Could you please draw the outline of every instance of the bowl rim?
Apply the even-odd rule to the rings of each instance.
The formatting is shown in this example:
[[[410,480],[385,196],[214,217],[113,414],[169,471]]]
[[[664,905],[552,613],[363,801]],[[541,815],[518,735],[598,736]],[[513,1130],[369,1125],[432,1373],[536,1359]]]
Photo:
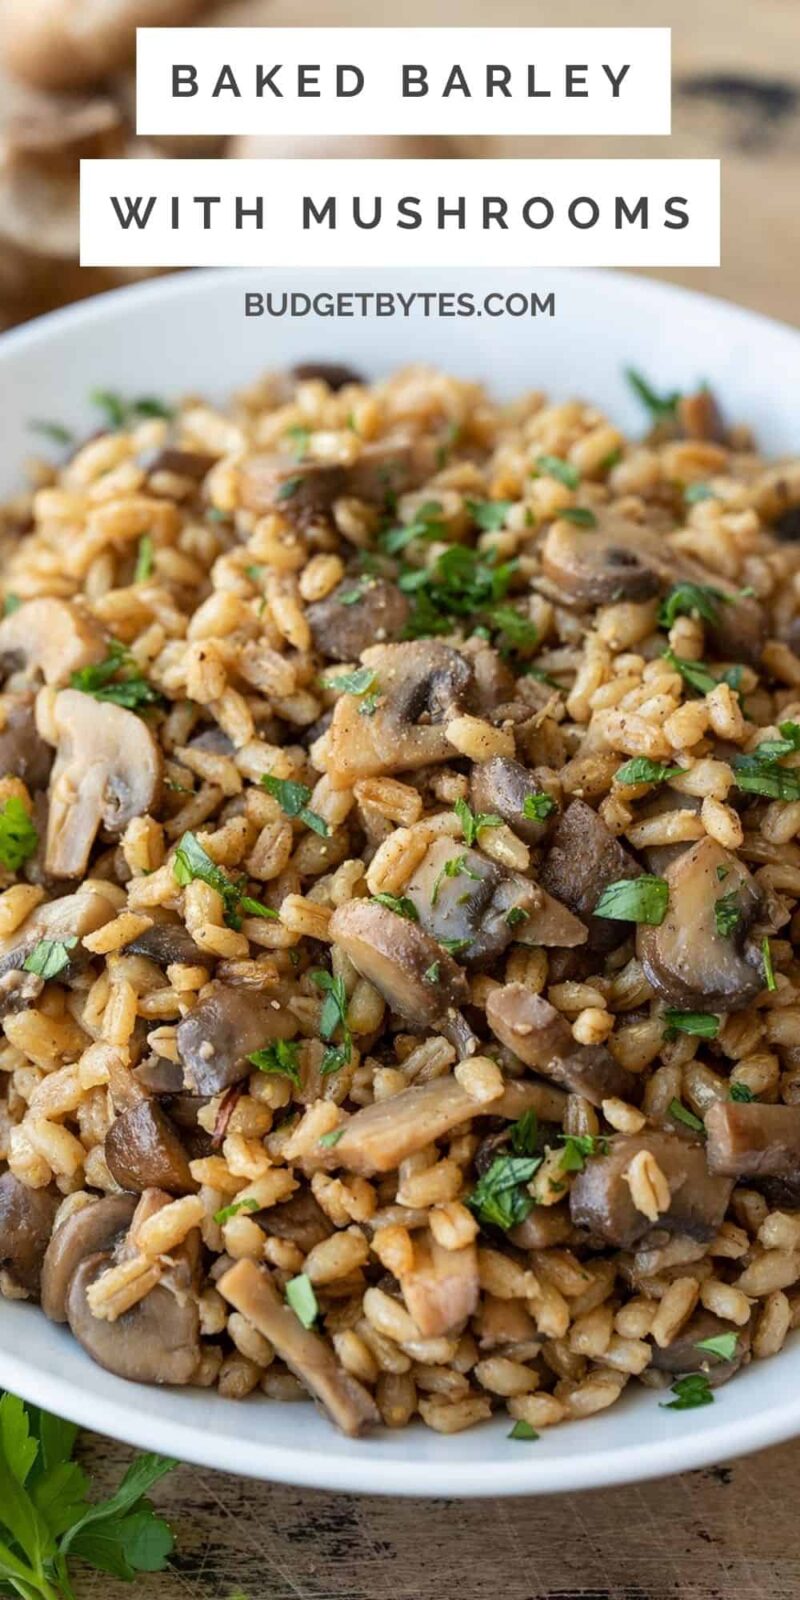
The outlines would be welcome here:
[[[302,1444],[302,1418],[296,1430],[297,1445],[272,1441],[266,1426],[259,1440],[218,1432],[191,1417],[191,1397],[205,1391],[187,1390],[187,1419],[160,1416],[157,1399],[151,1411],[140,1404],[140,1387],[103,1373],[102,1400],[93,1392],[89,1359],[85,1381],[30,1362],[24,1355],[24,1315],[20,1318],[22,1338],[13,1350],[0,1344],[0,1383],[27,1400],[137,1448],[159,1450],[193,1464],[257,1479],[325,1490],[409,1496],[475,1498],[567,1492],[643,1481],[703,1466],[783,1442],[800,1432],[800,1394],[795,1398],[789,1384],[772,1402],[746,1414],[704,1410],[696,1429],[666,1437],[655,1434],[590,1452],[582,1451],[576,1434],[576,1451],[555,1456],[523,1452],[509,1460],[447,1459],[415,1454],[410,1432],[408,1456],[398,1460],[375,1455],[367,1443],[342,1440],[331,1426],[329,1449],[307,1451]],[[212,268],[178,272],[109,290],[52,312],[0,334],[0,378],[4,362],[83,325],[113,321],[129,306],[169,305],[253,279],[250,269]],[[800,346],[800,329],[709,293],[654,279],[608,269],[552,269],[560,282],[590,286],[654,310],[707,312],[753,338],[760,330]],[[332,274],[323,267],[302,268],[303,280],[329,280]],[[444,273],[442,268],[416,274],[418,280]],[[485,268],[465,268],[465,276],[486,272]],[[215,1398],[213,1403],[228,1407],[240,1403]],[[249,1403],[268,1407],[265,1397]]]

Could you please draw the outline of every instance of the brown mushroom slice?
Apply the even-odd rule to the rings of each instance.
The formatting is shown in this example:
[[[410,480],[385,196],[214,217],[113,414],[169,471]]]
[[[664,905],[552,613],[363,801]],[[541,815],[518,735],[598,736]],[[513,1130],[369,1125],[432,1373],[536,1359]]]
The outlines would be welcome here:
[[[77,89],[106,78],[134,58],[136,27],[187,24],[201,9],[200,0],[103,0],[102,5],[89,7],[81,3],[65,5],[63,0],[37,0],[35,7],[22,0],[5,0],[0,21],[0,49],[9,71],[37,87],[52,90]]]
[[[314,1164],[323,1167],[340,1167],[363,1176],[392,1171],[404,1160],[470,1119],[480,1114],[504,1114],[499,1108],[499,1102],[492,1102],[485,1108],[470,1098],[454,1077],[449,1077],[413,1086],[392,1097],[390,1101],[376,1102],[356,1112],[343,1126],[344,1131],[333,1146],[315,1151]]]
[[[470,784],[471,803],[475,811],[499,816],[521,838],[530,845],[538,845],[550,829],[554,812],[546,819],[525,818],[524,809],[526,799],[546,792],[536,774],[512,758],[497,756],[473,766]]]
[[[564,905],[539,887],[539,902],[528,914],[525,921],[514,930],[517,942],[529,946],[540,946],[550,948],[574,949],[586,944],[589,937],[589,931],[585,923]]]
[[[0,621],[0,659],[5,657],[22,662],[30,672],[40,672],[48,686],[68,683],[71,673],[103,660],[107,653],[107,642],[99,625],[75,605],[57,598],[41,598],[28,601]],[[91,701],[95,710],[99,709],[98,702]]]
[[[431,1026],[448,1012],[465,1004],[469,995],[468,983],[463,971],[432,937],[419,926],[374,901],[354,899],[335,909],[329,925],[330,938],[349,958],[360,974],[374,984],[392,1009],[417,1027]]]
[[[305,1256],[316,1246],[331,1236],[336,1230],[308,1188],[300,1189],[287,1200],[269,1208],[261,1217],[270,1236],[289,1241],[297,1245]],[[259,1214],[255,1213],[254,1220],[259,1221]]]
[[[24,1297],[39,1299],[42,1266],[50,1238],[54,1220],[61,1197],[50,1188],[29,1188],[8,1170],[0,1178],[0,1271]]]
[[[479,1284],[477,1251],[473,1242],[457,1250],[448,1250],[438,1243],[429,1230],[415,1235],[413,1243],[414,1263],[411,1271],[400,1278],[400,1284],[406,1307],[424,1338],[434,1338],[460,1331],[466,1321],[477,1309],[479,1297]]]
[[[80,1264],[89,1256],[113,1251],[130,1226],[136,1207],[136,1197],[129,1194],[111,1194],[84,1206],[67,1217],[57,1228],[49,1242],[43,1262],[41,1284],[41,1302],[44,1313],[51,1321],[67,1322],[67,1297],[71,1281]]]
[[[53,760],[53,751],[41,737],[36,726],[33,695],[19,695],[5,700],[5,719],[0,736],[0,776],[15,776],[24,781],[31,793],[46,788]]]
[[[143,1099],[117,1115],[105,1137],[104,1152],[107,1167],[115,1181],[123,1189],[141,1193],[150,1188],[157,1188],[175,1197],[196,1192],[198,1186],[191,1175],[187,1156],[178,1134],[166,1113],[149,1099]]]
[[[177,1029],[177,1048],[184,1070],[184,1086],[200,1095],[216,1095],[248,1076],[254,1070],[247,1059],[248,1055],[276,1040],[292,1038],[297,1030],[297,1021],[278,1000],[216,981],[206,990],[204,999],[182,1020]]]
[[[751,1337],[749,1326],[733,1328],[712,1313],[701,1309],[696,1312],[666,1347],[653,1346],[651,1365],[657,1371],[676,1375],[700,1372],[706,1376],[711,1388],[718,1387],[733,1377],[749,1354]],[[733,1332],[736,1340],[733,1355],[729,1358],[699,1347],[701,1343]]]
[[[585,923],[589,929],[588,948],[594,951],[606,952],[617,947],[631,932],[626,924],[595,916],[594,910],[604,890],[613,882],[640,876],[642,870],[638,862],[611,833],[597,813],[584,801],[576,799],[571,801],[555,826],[539,875],[541,885]]]
[[[306,609],[306,617],[311,629],[314,646],[318,653],[333,660],[347,662],[355,660],[366,650],[380,641],[397,639],[403,632],[410,610],[409,601],[397,585],[379,577],[346,576],[324,599],[312,603]]]
[[[748,1005],[764,986],[762,954],[757,943],[748,938],[748,931],[759,910],[762,899],[757,886],[746,866],[709,836],[679,855],[665,873],[669,894],[667,913],[659,927],[638,925],[636,939],[637,956],[652,987],[672,1005],[688,1009],[737,1011]],[[729,932],[723,931],[728,924],[722,919],[718,928],[718,906],[722,900],[731,915],[738,914],[738,920]]]
[[[133,1069],[132,1075],[138,1085],[149,1095],[160,1095],[182,1096],[184,1089],[184,1074],[182,1065],[178,1062],[152,1054]]]
[[[191,935],[180,921],[157,921],[141,932],[125,946],[125,954],[143,956],[164,969],[173,964],[181,964],[190,966],[207,964],[208,958],[195,943]]]
[[[671,1133],[652,1132],[610,1139],[607,1154],[587,1159],[584,1170],[576,1175],[570,1190],[570,1211],[574,1225],[587,1229],[596,1241],[628,1250],[652,1230],[655,1224],[636,1208],[625,1176],[634,1157],[645,1151],[652,1155],[668,1183],[671,1197],[669,1208],[657,1218],[657,1231],[682,1233],[704,1241],[714,1237],[723,1221],[733,1185],[730,1179],[709,1173],[704,1146]]]
[[[504,870],[474,849],[467,849],[449,837],[435,840],[404,888],[404,895],[415,906],[421,927],[439,941],[457,941],[464,946],[459,952],[463,963],[473,965],[498,957],[527,926],[527,920],[537,909],[542,895],[536,885],[521,875]]]
[[[749,1103],[718,1101],[709,1108],[705,1118],[708,1163],[710,1171],[739,1178],[767,1177],[788,1180],[796,1179],[800,1170],[800,1105]]]
[[[329,1345],[314,1331],[304,1328],[294,1313],[282,1300],[267,1270],[248,1260],[240,1260],[220,1278],[217,1287],[222,1296],[267,1339],[278,1355],[325,1410],[333,1422],[348,1436],[356,1437],[380,1422],[380,1414],[369,1392],[338,1363]]]
[[[541,556],[544,574],[563,592],[566,602],[582,606],[598,606],[621,600],[642,601],[656,596],[662,586],[661,576],[652,554],[652,538],[644,528],[611,512],[605,512],[592,529],[578,527],[560,518],[552,524],[542,545]]]
[[[359,456],[351,465],[313,461],[298,461],[283,455],[258,453],[245,458],[238,469],[240,502],[245,509],[261,514],[276,511],[294,523],[300,523],[329,514],[337,497],[349,496],[382,504],[392,495],[407,492],[423,482],[433,468],[435,452],[428,441],[414,441],[402,435],[365,444]]]
[[[563,1202],[551,1207],[535,1206],[526,1219],[509,1232],[508,1237],[510,1243],[520,1250],[543,1250],[555,1247],[565,1247],[573,1245],[577,1237],[567,1203]]]
[[[636,1080],[618,1064],[604,1046],[584,1046],[577,1043],[565,1018],[547,1001],[517,982],[493,988],[487,997],[486,1010],[487,1021],[496,1037],[526,1063],[568,1091],[581,1095],[598,1107],[604,1099],[615,1097],[630,1099]]]
[[[321,361],[301,362],[292,367],[290,375],[296,382],[301,383],[312,381],[323,381],[334,393],[349,385],[363,385],[366,381],[362,374],[346,364],[332,363]]]
[[[112,1322],[94,1317],[86,1293],[114,1259],[109,1253],[102,1252],[83,1259],[72,1277],[67,1295],[66,1309],[70,1330],[92,1359],[114,1375],[141,1383],[160,1385],[186,1385],[192,1382],[200,1357],[199,1311],[196,1297],[192,1291],[191,1273],[186,1262],[173,1275],[173,1289],[159,1283],[139,1302]]]
[[[380,696],[373,715],[361,716],[361,699],[351,694],[342,694],[336,704],[332,721],[323,743],[323,763],[335,787],[349,786],[361,778],[413,769],[453,758],[454,750],[444,731],[448,721],[465,711],[473,673],[461,654],[437,640],[426,639],[375,647],[362,653],[364,664],[374,669],[374,691]]]
[[[678,437],[698,441],[719,443],[724,442],[726,436],[724,424],[718,403],[714,394],[708,387],[704,386],[700,390],[679,397],[676,408],[676,420]]]
[[[202,481],[218,460],[217,456],[204,452],[178,448],[171,445],[165,445],[141,452],[137,458],[137,465],[151,477],[162,472],[186,478],[198,483]]]
[[[111,702],[99,702],[90,695],[69,688],[56,695],[51,716],[58,750],[50,784],[50,798],[45,867],[54,877],[74,877],[85,873],[92,847],[101,825],[114,834],[121,833],[131,820],[150,811],[157,800],[161,777],[161,756],[154,735],[141,717]]]

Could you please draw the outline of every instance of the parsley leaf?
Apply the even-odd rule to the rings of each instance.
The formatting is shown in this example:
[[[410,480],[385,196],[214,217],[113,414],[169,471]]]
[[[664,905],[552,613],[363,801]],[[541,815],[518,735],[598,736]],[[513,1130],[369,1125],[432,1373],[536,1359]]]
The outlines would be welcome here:
[[[466,801],[462,798],[458,798],[454,805],[454,810],[460,821],[465,842],[470,847],[474,846],[478,841],[479,832],[484,828],[494,828],[502,825],[502,819],[497,815],[490,813],[474,813]]]
[[[0,808],[0,863],[7,870],[16,874],[24,863],[37,849],[39,837],[37,829],[28,811],[19,796],[11,795]]]
[[[23,603],[19,596],[9,591],[6,595],[3,601],[3,616],[9,616],[18,610]]]
[[[720,1025],[720,1018],[713,1014],[666,1009],[664,1013],[666,1027],[664,1037],[669,1040],[675,1038],[679,1033],[708,1038],[717,1037]]]
[[[668,1107],[668,1115],[693,1131],[705,1134],[705,1126],[703,1121],[681,1103],[677,1098],[673,1098]]]
[[[542,1156],[522,1156],[501,1154],[497,1156],[485,1173],[480,1178],[466,1202],[482,1224],[497,1227],[504,1231],[508,1231],[526,1218],[533,1206],[533,1200],[525,1186],[541,1164]]]
[[[105,418],[108,428],[112,431],[117,431],[141,419],[154,418],[170,419],[175,413],[165,403],[154,397],[146,396],[128,402],[116,392],[105,390],[94,390],[90,396],[91,403],[105,414]]]
[[[554,478],[566,487],[573,489],[577,488],[580,482],[580,473],[576,467],[562,458],[554,455],[544,454],[538,457],[536,461],[536,469],[538,474]]]
[[[311,1329],[319,1314],[319,1305],[310,1278],[304,1273],[286,1282],[285,1291],[286,1301],[304,1328]]]
[[[543,821],[557,809],[555,800],[546,792],[527,794],[523,801],[523,816],[528,820]]]
[[[416,540],[444,540],[446,532],[445,526],[441,520],[443,508],[440,502],[435,500],[424,503],[417,511],[411,522],[394,527],[380,535],[380,544],[387,554],[396,555],[405,549],[407,545]]]
[[[238,929],[241,925],[242,912],[270,920],[278,920],[278,912],[243,894],[243,883],[232,880],[224,870],[214,863],[194,833],[186,831],[181,837],[172,860],[173,877],[182,888],[195,879],[203,881],[216,891],[222,898],[225,920],[231,928]]]
[[[762,952],[765,980],[765,985],[768,991],[773,992],[777,991],[778,985],[775,977],[770,943],[769,939],[766,935],[762,942]]]
[[[241,1200],[235,1201],[214,1213],[213,1219],[219,1226],[223,1226],[233,1218],[243,1212],[253,1212],[259,1210],[259,1203],[254,1197],[247,1197]]]
[[[755,793],[773,800],[790,801],[800,799],[800,769],[782,767],[773,752],[777,750],[780,757],[796,747],[787,741],[766,741],[749,755],[740,754],[733,757],[730,762],[736,786],[744,792]]]
[[[644,874],[637,878],[619,880],[607,886],[597,903],[594,914],[613,920],[623,920],[655,926],[662,924],[667,911],[669,892],[667,881],[660,877]]]
[[[727,601],[727,597],[720,591],[710,586],[695,584],[687,581],[679,583],[672,588],[662,603],[658,615],[658,624],[664,628],[671,628],[679,615],[691,615],[694,611],[704,620],[713,625],[717,623],[719,615],[718,605]]]
[[[716,1355],[725,1361],[732,1361],[736,1352],[738,1341],[738,1333],[730,1331],[699,1341],[694,1345],[696,1349]]]
[[[688,504],[695,504],[715,497],[713,492],[708,485],[701,482],[696,482],[687,486],[684,490],[683,499]]]
[[[660,396],[654,391],[644,376],[634,368],[626,368],[625,373],[626,379],[637,396],[650,412],[655,421],[674,417],[681,396],[680,391],[673,391]]]
[[[453,618],[468,618],[473,631],[477,615],[504,599],[517,564],[516,560],[498,563],[495,551],[481,552],[465,546],[453,544],[443,551],[431,565],[423,569],[409,569],[400,576],[398,585],[402,591],[413,596],[412,613],[406,628],[407,637],[420,637],[451,632]]]
[[[143,676],[132,662],[129,651],[118,640],[112,640],[107,655],[103,661],[72,672],[70,676],[71,687],[104,702],[114,703],[126,709],[137,711],[144,707],[163,703],[163,697]]]
[[[738,925],[741,918],[741,911],[738,900],[738,891],[734,890],[716,900],[714,910],[716,930],[721,937],[730,937]]]
[[[440,938],[438,942],[452,956],[458,955],[468,948],[473,941],[469,936],[462,938]]]
[[[440,975],[440,961],[435,961],[423,972],[423,981],[432,985],[438,983]]]
[[[298,782],[278,778],[269,773],[261,777],[260,783],[279,803],[285,814],[292,819],[297,818],[321,837],[327,837],[329,833],[327,822],[314,811],[309,809],[307,804],[312,792],[308,787]]]
[[[442,883],[447,878],[453,878],[462,875],[475,881],[480,881],[480,874],[476,873],[468,864],[465,854],[448,858],[437,875],[431,892],[430,901],[431,907],[436,905]]]
[[[539,1126],[537,1113],[533,1109],[529,1109],[511,1126],[510,1133],[511,1147],[515,1155],[532,1155],[536,1153],[537,1149]]]
[[[583,1172],[587,1158],[607,1155],[609,1148],[608,1140],[602,1136],[588,1135],[571,1135],[559,1134],[559,1140],[565,1145],[562,1157],[562,1170],[566,1172]]]
[[[309,429],[299,425],[290,427],[286,431],[286,436],[292,440],[293,452],[298,460],[302,460],[308,452],[311,434]]]
[[[726,683],[734,692],[738,692],[741,678],[741,667],[735,666],[727,670],[717,679],[705,663],[693,661],[678,656],[669,648],[663,652],[663,659],[677,671],[687,684],[698,694],[703,696],[709,693],[721,683]]]
[[[30,431],[38,433],[52,442],[60,445],[67,446],[73,442],[73,433],[62,424],[53,421],[33,419],[29,421],[27,425]]]
[[[523,1419],[519,1419],[514,1425],[507,1436],[509,1439],[518,1440],[534,1441],[540,1438],[539,1433],[527,1422]]]
[[[289,1079],[296,1087],[300,1088],[300,1075],[298,1059],[298,1042],[280,1039],[265,1047],[248,1054],[247,1059],[257,1070],[266,1074],[283,1076]]]
[[[559,518],[579,527],[593,528],[597,526],[598,520],[596,514],[589,507],[573,507],[564,509],[558,513]]]
[[[146,582],[152,576],[154,561],[154,552],[152,536],[144,534],[139,542],[133,580],[135,585]]]
[[[279,503],[292,499],[298,492],[302,486],[305,480],[302,475],[296,475],[285,479],[275,493],[275,501]]]
[[[321,1147],[330,1148],[334,1147],[341,1139],[346,1129],[346,1124],[330,1131],[319,1138],[318,1143]]]
[[[751,1103],[755,1101],[756,1097],[752,1091],[744,1082],[735,1081],[730,1084],[729,1096],[730,1100],[739,1103]]]
[[[675,1397],[672,1401],[660,1403],[661,1408],[681,1410],[695,1408],[713,1403],[714,1397],[707,1377],[700,1372],[679,1378],[671,1385],[671,1392]]]
[[[505,526],[507,516],[514,502],[506,500],[489,500],[477,501],[467,499],[466,508],[476,525],[485,531],[498,531]]]
[[[339,691],[341,693],[350,693],[360,697],[374,687],[376,676],[375,670],[369,667],[365,667],[334,677],[329,677],[322,679],[323,687]]]
[[[24,970],[36,974],[46,981],[55,978],[69,966],[70,960],[69,952],[78,944],[77,936],[70,936],[60,940],[41,939],[30,951],[23,964]]]
[[[654,761],[646,757],[635,757],[617,769],[614,775],[614,783],[632,787],[640,784],[664,782],[673,777],[682,775],[682,768]]]
[[[488,615],[491,627],[498,633],[500,644],[506,649],[512,651],[532,650],[538,642],[539,630],[535,623],[511,605],[500,605],[493,606]]]
[[[419,918],[415,904],[409,897],[403,896],[399,897],[386,892],[379,892],[372,896],[373,901],[384,906],[399,916],[413,922],[418,922]]]
[[[320,1035],[326,1043],[332,1040],[338,1027],[342,1031],[342,1045],[332,1045],[326,1052],[320,1069],[323,1076],[338,1070],[349,1062],[352,1049],[352,1038],[347,1022],[348,997],[343,977],[334,977],[323,969],[316,969],[309,974],[311,980],[325,995],[320,1018]]]

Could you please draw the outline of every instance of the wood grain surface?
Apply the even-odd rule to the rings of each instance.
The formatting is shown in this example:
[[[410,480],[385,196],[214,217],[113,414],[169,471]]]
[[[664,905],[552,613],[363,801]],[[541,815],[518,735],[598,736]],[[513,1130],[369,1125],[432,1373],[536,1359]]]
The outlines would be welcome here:
[[[474,1502],[385,1500],[293,1490],[184,1467],[158,1487],[157,1500],[176,1530],[177,1551],[169,1571],[136,1587],[146,1600],[407,1600],[631,1600],[793,1600],[800,1594],[800,1445],[789,1445],[729,1465],[635,1487],[536,1500]],[[675,130],[671,140],[508,141],[506,154],[721,155],[723,162],[724,261],[720,272],[683,271],[670,276],[794,322],[800,321],[800,226],[796,217],[800,164],[800,11],[796,0],[641,0],[561,0],[557,8],[531,0],[409,0],[398,14],[373,0],[238,0],[226,10],[231,21],[306,24],[404,22],[408,24],[670,24],[673,29]],[[102,1482],[114,1482],[131,1452],[91,1435],[84,1445],[87,1464]],[[130,1587],[88,1574],[79,1585],[80,1600],[123,1600]]]

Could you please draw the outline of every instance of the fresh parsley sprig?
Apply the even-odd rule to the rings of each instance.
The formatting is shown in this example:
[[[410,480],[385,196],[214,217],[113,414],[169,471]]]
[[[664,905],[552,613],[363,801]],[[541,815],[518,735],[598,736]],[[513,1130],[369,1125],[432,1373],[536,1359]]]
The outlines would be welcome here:
[[[307,806],[312,792],[307,786],[295,781],[282,779],[270,774],[266,774],[261,777],[261,785],[276,799],[287,816],[301,821],[314,832],[322,837],[327,837],[329,833],[328,823],[321,816]]]
[[[212,860],[194,833],[187,831],[182,836],[176,848],[172,863],[173,877],[182,888],[195,879],[203,881],[221,896],[225,920],[229,927],[239,930],[243,915],[255,916],[267,920],[279,920],[276,911],[244,893],[244,880],[234,880]]]
[[[8,871],[16,873],[37,849],[39,838],[38,831],[26,807],[18,795],[11,795],[0,808],[0,864]]]
[[[105,660],[72,672],[70,676],[71,687],[104,702],[114,703],[126,709],[138,712],[145,708],[163,703],[163,696],[141,673],[134,663],[128,649],[117,640],[112,640]]]

